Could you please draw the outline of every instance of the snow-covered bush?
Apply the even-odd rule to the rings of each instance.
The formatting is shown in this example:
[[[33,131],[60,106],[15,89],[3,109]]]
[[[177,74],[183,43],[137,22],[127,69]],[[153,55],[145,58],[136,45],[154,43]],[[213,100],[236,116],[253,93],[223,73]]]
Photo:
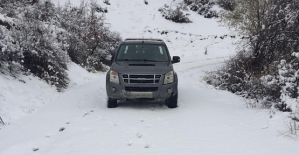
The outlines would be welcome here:
[[[0,26],[0,72],[4,74],[9,74],[13,76],[16,76],[21,71],[22,67],[20,59],[21,56],[22,58],[22,54],[18,51],[20,50],[20,46],[13,43],[15,42],[11,32],[6,27],[2,26]]]
[[[109,64],[105,58],[113,53],[121,38],[119,34],[115,32],[111,32],[108,27],[104,27],[104,15],[98,11],[99,5],[94,1],[89,1],[89,3],[84,3],[79,7],[75,7],[68,5],[61,7],[56,7],[48,0],[43,1],[33,0],[19,0],[15,1],[11,0],[2,0],[0,6],[0,72],[6,74],[16,76],[20,73],[31,73],[46,81],[50,84],[56,86],[58,90],[62,90],[67,87],[68,81],[68,77],[66,71],[68,62],[72,61],[84,67],[90,71],[98,71],[103,70],[102,62]]]
[[[8,29],[10,29],[12,26],[6,21],[2,21],[0,18],[0,25],[6,27]]]
[[[219,89],[226,90],[230,91],[243,97],[249,99],[255,99],[257,103],[258,102],[264,100],[264,96],[263,92],[265,91],[261,84],[259,82],[259,78],[253,76],[252,72],[248,72],[248,70],[252,70],[251,65],[251,64],[255,60],[251,59],[248,59],[248,56],[244,53],[239,53],[237,56],[226,62],[225,66],[224,66],[217,71],[215,72],[209,73],[209,74],[205,79],[207,83],[213,85]],[[268,108],[272,105],[250,105],[255,107],[257,106],[268,107]]]
[[[236,6],[236,0],[217,0],[217,4],[221,7],[226,10],[233,11],[234,11],[234,10]]]
[[[216,11],[212,10],[212,8],[215,4],[215,2],[211,0],[184,0],[184,2],[190,9],[190,10],[194,11],[199,13],[198,14],[202,15],[206,18],[209,18],[218,17],[218,15]]]
[[[68,57],[66,52],[60,48],[59,43],[55,37],[55,30],[53,26],[48,24],[55,20],[53,18],[55,14],[54,5],[48,2],[42,3],[36,3],[36,5],[27,4],[25,0],[22,7],[21,2],[17,3],[19,7],[14,10],[18,16],[15,16],[13,26],[12,28],[8,29],[2,26],[0,29],[1,36],[0,40],[1,54],[1,70],[7,71],[13,75],[15,75],[21,71],[25,73],[31,73],[46,81],[50,84],[56,86],[59,91],[67,87],[68,81],[67,75],[65,71],[67,68]],[[4,7],[4,13],[6,8]],[[9,6],[11,3],[8,3]]]
[[[53,29],[51,33],[51,27],[47,27],[44,23],[36,21],[32,23],[24,21],[25,22],[18,24],[19,31],[15,31],[13,35],[17,44],[19,44],[22,50],[23,57],[21,60],[22,66],[23,64],[24,69],[43,79],[52,85],[55,85],[59,90],[67,88],[68,80],[67,73],[65,72],[67,69],[67,65],[68,59],[67,52],[62,50],[58,45],[56,38],[53,37]]]
[[[239,48],[238,55],[227,62],[225,66],[214,73],[212,73],[206,78],[207,82],[219,88],[227,90],[240,95],[249,99],[254,99],[259,107],[274,107],[282,111],[291,111],[293,120],[298,120],[298,108],[299,104],[298,100],[299,92],[299,59],[297,58],[299,49],[299,20],[299,1],[290,1],[280,0],[266,1],[252,0],[254,1],[239,0],[236,6],[235,11],[231,12],[226,12],[224,22],[229,26],[238,30],[241,34],[251,37],[242,40]]]
[[[67,37],[66,41],[69,46],[68,50],[67,50],[72,61],[84,67],[90,71],[99,71],[103,70],[102,62],[106,62],[104,58],[108,55],[113,53],[115,48],[116,48],[121,40],[122,40],[119,34],[110,31],[108,27],[104,26],[105,16],[97,12],[98,5],[93,1],[90,3],[82,3],[80,7],[72,6],[69,4],[60,10],[60,18],[61,27],[67,31]]]
[[[104,3],[108,5],[110,5],[110,4],[109,0],[103,0],[103,4]]]
[[[122,40],[122,38],[118,32],[110,32],[106,35],[110,37],[105,38],[107,39],[102,45],[103,50],[104,48],[104,52],[101,53],[101,55],[100,59],[102,63],[109,66],[111,65],[111,61],[107,61],[109,60],[105,59],[109,56],[113,56],[118,47],[118,46]]]
[[[164,18],[168,20],[170,20],[177,23],[191,23],[192,21],[188,18],[188,14],[184,13],[183,6],[182,4],[178,4],[173,6],[172,5],[170,6],[165,4],[163,7],[159,8],[159,10]]]

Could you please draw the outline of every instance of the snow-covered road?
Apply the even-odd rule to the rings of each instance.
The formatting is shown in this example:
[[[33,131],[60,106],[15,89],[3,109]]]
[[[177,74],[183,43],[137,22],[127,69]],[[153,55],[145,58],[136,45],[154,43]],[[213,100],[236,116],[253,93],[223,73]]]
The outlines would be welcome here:
[[[111,24],[111,29],[120,32],[123,37],[141,37],[160,38],[165,40],[171,54],[181,56],[182,62],[174,65],[179,78],[179,108],[169,109],[161,103],[127,102],[120,103],[118,108],[110,109],[106,108],[105,73],[88,73],[81,68],[74,64],[70,64],[70,75],[71,83],[66,92],[51,96],[54,100],[47,99],[45,105],[29,114],[18,119],[13,120],[11,124],[0,129],[0,155],[125,155],[243,155],[298,155],[299,149],[299,142],[280,135],[287,129],[283,124],[284,114],[279,112],[270,119],[268,109],[257,109],[247,108],[244,99],[226,91],[218,90],[205,83],[202,78],[206,75],[205,71],[213,71],[227,59],[234,54],[235,45],[238,38],[229,38],[222,39],[214,37],[228,34],[235,35],[224,27],[220,27],[214,19],[204,19],[196,13],[190,11],[190,18],[194,20],[192,24],[178,24],[165,20],[157,10],[165,3],[170,4],[173,0],[162,0],[157,3],[152,0],[146,6],[142,0],[110,0],[111,5],[108,5],[107,22]],[[161,35],[161,31],[169,31],[168,35]],[[63,4],[63,0],[51,0]],[[79,0],[75,0],[71,3],[78,4]],[[46,92],[42,86],[40,92]],[[102,0],[97,1],[102,5]],[[205,49],[207,49],[207,55],[205,55]],[[9,88],[13,90],[18,88]],[[21,91],[20,95],[24,95]]]
[[[61,94],[56,100],[44,106],[36,112],[20,119],[12,125],[0,130],[0,155],[30,154],[51,155],[69,155],[118,154],[162,154],[190,154],[195,155],[202,154],[253,155],[263,155],[267,154],[276,155],[286,154],[295,155],[299,150],[298,144],[292,140],[278,135],[277,128],[278,121],[270,120],[268,110],[254,109],[247,109],[242,98],[236,96],[228,92],[217,90],[207,85],[199,79],[201,72],[196,72],[192,69],[185,70],[191,63],[176,64],[179,77],[179,107],[175,109],[169,109],[161,103],[121,102],[118,108],[112,109],[106,108],[105,79],[106,74],[102,73],[92,78],[85,78],[84,84],[75,86],[69,91]],[[193,66],[202,66],[200,70],[207,70],[216,63],[218,59],[194,62]]]

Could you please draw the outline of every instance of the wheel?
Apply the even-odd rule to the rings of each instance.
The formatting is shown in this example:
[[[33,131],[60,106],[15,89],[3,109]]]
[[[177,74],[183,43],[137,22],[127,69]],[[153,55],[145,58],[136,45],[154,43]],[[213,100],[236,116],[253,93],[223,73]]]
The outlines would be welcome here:
[[[172,95],[168,100],[167,98],[166,104],[168,107],[169,108],[176,108],[177,107],[178,99],[178,94],[174,95],[175,96]]]
[[[110,108],[114,108],[118,107],[117,100],[115,99],[111,99],[113,98],[108,97],[107,103],[107,107]]]

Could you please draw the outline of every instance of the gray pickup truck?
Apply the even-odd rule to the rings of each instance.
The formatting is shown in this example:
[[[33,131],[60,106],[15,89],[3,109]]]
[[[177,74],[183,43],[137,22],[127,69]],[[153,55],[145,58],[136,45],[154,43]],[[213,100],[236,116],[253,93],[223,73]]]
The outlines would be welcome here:
[[[111,58],[112,64],[106,76],[106,90],[108,98],[107,105],[108,108],[113,108],[118,106],[118,100],[142,100],[144,99],[164,102],[170,108],[176,108],[178,100],[178,78],[176,73],[173,68],[173,64],[180,62],[180,57],[176,56],[171,57],[164,41],[160,39],[135,39],[125,39],[120,45],[113,57]]]

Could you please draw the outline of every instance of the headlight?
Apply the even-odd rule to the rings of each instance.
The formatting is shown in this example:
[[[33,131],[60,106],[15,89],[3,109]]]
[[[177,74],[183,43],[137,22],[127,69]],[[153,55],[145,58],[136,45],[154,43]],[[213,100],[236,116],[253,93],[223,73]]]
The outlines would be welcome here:
[[[175,82],[174,81],[174,73],[175,72],[171,71],[166,74],[165,75],[164,80],[164,84],[167,84]]]
[[[119,77],[117,72],[111,70],[110,73],[110,82],[114,83],[119,84]]]

